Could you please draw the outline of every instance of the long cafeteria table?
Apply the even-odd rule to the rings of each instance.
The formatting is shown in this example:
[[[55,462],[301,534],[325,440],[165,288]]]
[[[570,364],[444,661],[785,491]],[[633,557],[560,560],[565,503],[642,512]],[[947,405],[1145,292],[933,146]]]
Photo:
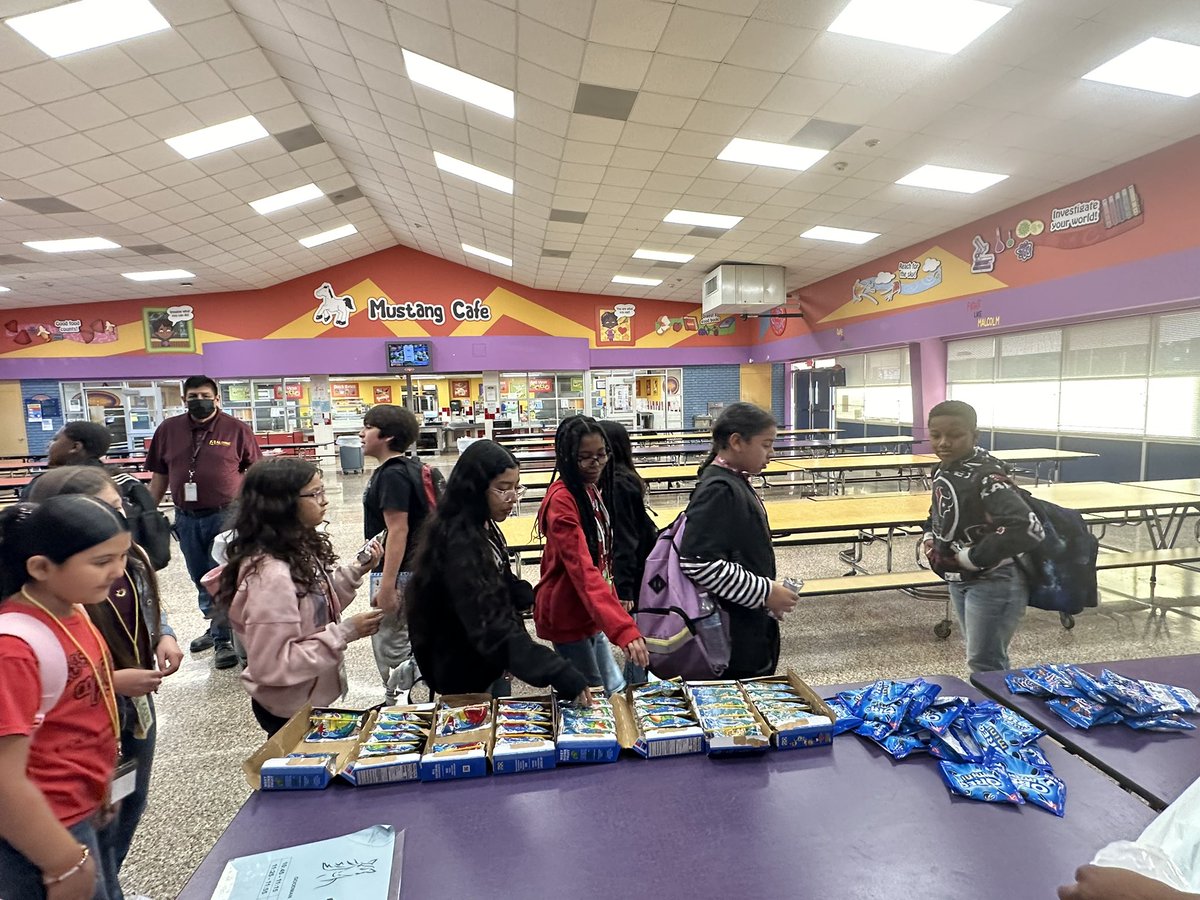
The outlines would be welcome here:
[[[7,494],[9,501],[19,495],[21,489],[30,484],[34,477],[32,474],[17,476],[8,476],[0,477],[0,498]],[[128,473],[145,484],[152,479],[152,473],[144,471],[138,471]]]
[[[1071,727],[1047,707],[1045,699],[1009,692],[1004,680],[1008,672],[988,672],[972,675],[971,682],[990,697],[1013,709],[1044,730],[1063,746],[1107,774],[1128,790],[1142,797],[1155,809],[1161,810],[1171,803],[1200,776],[1200,730],[1167,733],[1138,731],[1120,724],[1082,730]],[[1082,668],[1095,675],[1106,668],[1127,677],[1175,685],[1200,693],[1200,655],[1179,656],[1102,662],[1083,664]]]
[[[677,443],[711,439],[711,431],[700,430],[674,432],[656,431],[645,432],[631,431],[630,438],[632,443],[652,442],[660,444]],[[512,449],[520,447],[554,446],[554,432],[547,432],[540,436],[524,435],[510,438],[498,437],[497,441]],[[788,428],[777,430],[777,437],[803,437],[828,436],[840,433],[840,429],[827,428],[811,429]]]
[[[324,839],[383,823],[404,830],[402,898],[513,896],[598,900],[627,892],[669,900],[693,900],[698,897],[800,896],[884,900],[909,894],[930,900],[1048,898],[1107,842],[1136,837],[1155,816],[1144,803],[1049,740],[1042,745],[1056,773],[1069,787],[1063,819],[1031,805],[1016,807],[976,802],[950,795],[939,777],[936,760],[923,753],[895,762],[872,743],[847,733],[827,747],[717,760],[698,755],[561,767],[552,770],[428,784],[389,784],[362,789],[340,783],[323,791],[256,792],[247,800],[180,894],[181,900],[209,900],[231,858]],[[982,699],[977,689],[954,677],[929,675],[947,694]],[[816,687],[824,698],[854,685]]]
[[[0,472],[32,472],[41,471],[49,468],[48,460],[44,458],[36,460],[23,461],[0,459]],[[143,466],[146,459],[145,455],[102,460],[107,465],[126,468],[135,468]]]
[[[1167,491],[1191,497],[1191,503],[1179,510],[1177,514],[1163,523],[1163,541],[1166,546],[1174,546],[1182,529],[1187,513],[1191,511],[1200,509],[1200,477],[1131,482],[1127,483],[1135,486]],[[1195,528],[1196,540],[1200,543],[1200,519],[1198,519]]]

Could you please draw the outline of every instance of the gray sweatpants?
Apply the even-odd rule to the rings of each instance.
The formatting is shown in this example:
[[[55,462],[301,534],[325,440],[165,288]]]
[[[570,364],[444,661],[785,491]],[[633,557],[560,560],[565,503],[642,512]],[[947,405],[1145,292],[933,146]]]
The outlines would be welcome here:
[[[413,657],[406,619],[404,591],[411,576],[411,572],[399,572],[397,580],[397,592],[400,602],[396,612],[384,615],[377,633],[371,638],[374,657],[385,689],[387,704],[395,704],[401,692],[409,691],[419,676],[419,671]],[[373,601],[378,584],[378,573],[372,573],[370,594]]]

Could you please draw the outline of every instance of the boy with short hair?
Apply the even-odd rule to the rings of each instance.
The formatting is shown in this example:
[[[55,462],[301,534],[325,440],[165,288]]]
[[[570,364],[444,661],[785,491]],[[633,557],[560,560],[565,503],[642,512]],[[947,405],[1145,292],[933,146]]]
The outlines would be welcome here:
[[[372,646],[389,704],[395,703],[400,692],[409,690],[419,676],[409,639],[403,595],[416,553],[416,536],[430,511],[423,493],[419,464],[405,455],[418,438],[420,426],[414,414],[405,407],[382,403],[369,409],[364,417],[364,427],[360,433],[366,454],[379,461],[364,491],[364,535],[368,540],[386,529],[385,553],[370,579],[372,604],[383,610],[385,615],[378,632],[372,636]]]
[[[968,403],[950,400],[931,408],[928,419],[930,444],[941,462],[933,473],[932,504],[924,538],[924,550],[932,569],[947,581],[956,616],[965,638],[968,665],[973,672],[1009,669],[1008,647],[1028,603],[1029,589],[1027,577],[1015,557],[1036,547],[1045,538],[1042,525],[1013,483],[1004,464],[977,445],[977,413]]]

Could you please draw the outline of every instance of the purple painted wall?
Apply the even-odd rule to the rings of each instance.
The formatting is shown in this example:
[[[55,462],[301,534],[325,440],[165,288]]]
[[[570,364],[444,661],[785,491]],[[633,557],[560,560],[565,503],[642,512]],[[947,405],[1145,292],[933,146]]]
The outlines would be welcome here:
[[[913,406],[913,421],[912,434],[914,438],[913,451],[917,453],[929,452],[926,412],[936,404],[946,399],[947,371],[947,350],[945,342],[938,338],[931,338],[909,344],[911,383]]]

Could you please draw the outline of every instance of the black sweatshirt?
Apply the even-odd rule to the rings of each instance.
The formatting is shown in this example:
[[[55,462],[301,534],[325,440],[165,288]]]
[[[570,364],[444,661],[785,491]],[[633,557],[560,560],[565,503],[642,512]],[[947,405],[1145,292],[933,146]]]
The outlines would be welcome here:
[[[1004,464],[978,446],[970,456],[934,469],[930,517],[926,523],[926,537],[934,540],[937,557],[946,561],[950,570],[959,571],[968,578],[978,571],[988,569],[1035,547],[1045,537],[1042,525],[1011,480]]]
[[[646,559],[654,546],[658,531],[646,510],[642,484],[629,472],[618,469],[614,474],[614,485],[611,499],[607,497],[613,534],[612,565],[614,584],[618,598],[623,601],[637,601]]]
[[[682,560],[727,560],[735,563],[754,575],[771,580],[776,578],[776,563],[767,516],[762,503],[745,478],[713,463],[703,470],[687,507],[687,524],[679,552]],[[735,679],[773,674],[778,663],[779,649],[779,624],[762,605],[749,608],[719,596],[715,597],[729,617],[731,650],[729,667],[722,677]]]
[[[462,560],[437,572],[424,592],[418,591],[415,582],[408,594],[408,621],[414,657],[431,690],[441,694],[486,692],[493,682],[507,672],[531,685],[539,687],[550,685],[567,698],[575,698],[588,686],[584,678],[568,661],[530,636],[518,611],[532,604],[532,588],[512,574],[498,529],[488,528],[488,534],[481,532],[478,558]],[[494,553],[491,545],[498,540],[502,549]],[[502,554],[505,558],[502,566],[498,563]],[[479,589],[481,575],[485,587]]]

